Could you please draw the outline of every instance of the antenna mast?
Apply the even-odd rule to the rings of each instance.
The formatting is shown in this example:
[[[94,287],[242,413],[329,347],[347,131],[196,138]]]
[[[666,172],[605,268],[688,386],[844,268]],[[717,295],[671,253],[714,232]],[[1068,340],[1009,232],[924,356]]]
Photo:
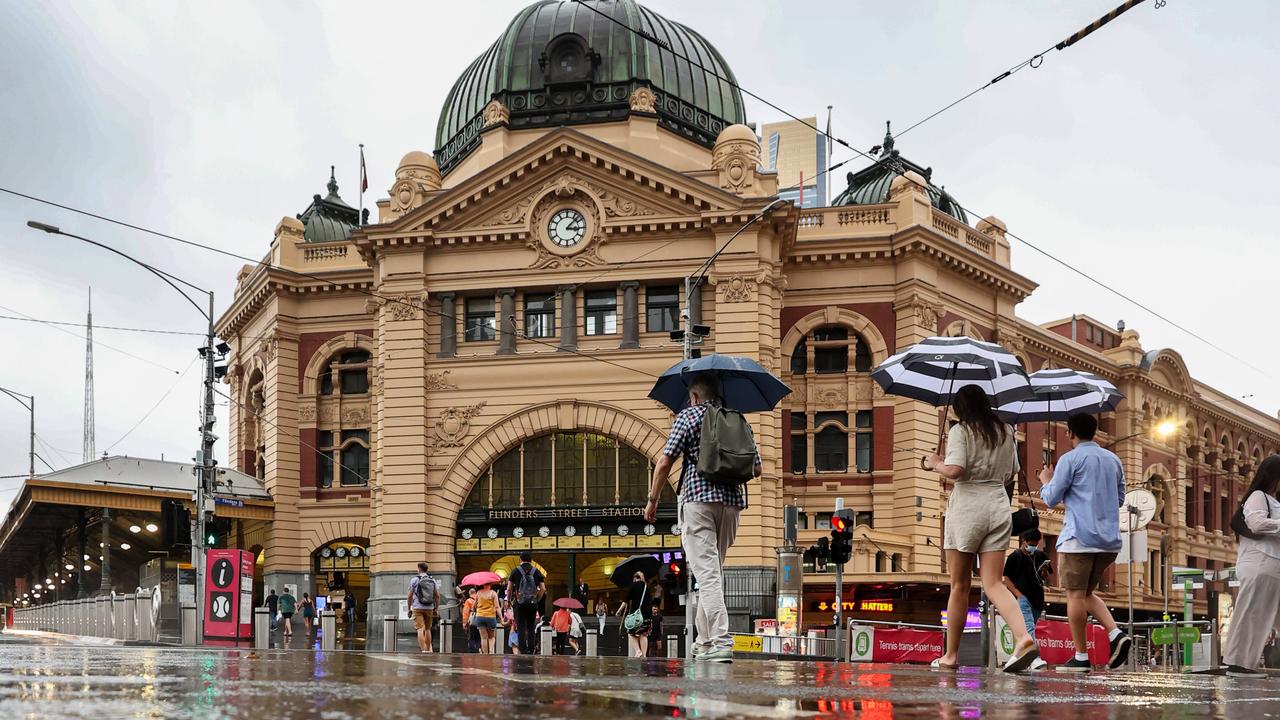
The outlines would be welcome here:
[[[96,455],[94,405],[94,373],[93,350],[93,337],[91,287],[89,293],[89,305],[86,326],[86,348],[83,423],[83,456],[82,461],[86,463],[94,461]]]

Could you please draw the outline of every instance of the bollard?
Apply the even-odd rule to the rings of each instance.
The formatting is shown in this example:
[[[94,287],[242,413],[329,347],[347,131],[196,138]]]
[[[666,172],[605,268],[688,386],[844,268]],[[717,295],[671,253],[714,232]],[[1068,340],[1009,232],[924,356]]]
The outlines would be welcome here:
[[[589,657],[594,657],[598,656],[598,630],[594,628],[590,628],[586,630],[585,643],[585,655]]]
[[[93,627],[90,635],[97,637],[106,637],[107,626],[104,611],[104,598],[101,596],[97,596],[92,599],[91,610],[93,621]]]
[[[136,640],[150,643],[156,641],[154,629],[152,605],[152,597],[150,593],[142,593],[137,596],[136,607]]]
[[[321,646],[321,650],[332,650],[336,649],[336,612],[328,609],[320,611],[320,622]]]
[[[666,656],[670,659],[677,659],[681,657],[680,648],[680,636],[677,634],[670,634],[665,637],[666,647]]]
[[[453,653],[454,629],[454,622],[451,620],[442,620],[439,624],[439,631],[440,639],[438,647],[441,653]]]
[[[197,645],[197,626],[198,618],[195,604],[182,604],[180,614],[180,622],[182,645]]]
[[[125,640],[125,596],[113,594],[111,598],[112,616],[112,627],[113,629],[111,637],[117,640]]]
[[[495,654],[507,654],[506,629],[500,625],[499,627],[495,629],[495,639],[494,643],[495,647]]]
[[[253,631],[254,643],[255,649],[268,649],[270,645],[270,609],[265,607],[259,607],[254,609]]]
[[[396,626],[397,622],[397,616],[393,615],[385,615],[383,618],[383,652],[395,652],[397,649]]]
[[[138,639],[137,634],[137,598],[136,594],[126,594],[124,597],[124,622],[123,620],[124,634],[123,639],[126,641],[135,641]]]
[[[540,655],[553,655],[553,643],[554,631],[550,626],[544,625],[541,630],[541,642]]]

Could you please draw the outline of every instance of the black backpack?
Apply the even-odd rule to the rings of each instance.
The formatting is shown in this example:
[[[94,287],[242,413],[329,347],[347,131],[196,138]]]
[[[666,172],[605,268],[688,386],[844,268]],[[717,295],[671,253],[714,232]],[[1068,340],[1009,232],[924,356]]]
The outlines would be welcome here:
[[[430,575],[421,575],[415,589],[415,599],[418,605],[430,609],[435,608],[435,596],[437,592],[437,583]]]
[[[519,566],[520,576],[520,581],[516,589],[516,601],[520,604],[534,604],[537,600],[537,596],[538,584],[536,576],[536,570],[530,563],[524,563]]]

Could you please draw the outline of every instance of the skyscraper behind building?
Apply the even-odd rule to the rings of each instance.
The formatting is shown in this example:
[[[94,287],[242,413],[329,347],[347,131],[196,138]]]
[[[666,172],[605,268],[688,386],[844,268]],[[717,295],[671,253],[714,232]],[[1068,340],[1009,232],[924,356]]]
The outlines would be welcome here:
[[[766,149],[765,166],[778,172],[779,197],[797,202],[804,208],[828,205],[827,174],[819,174],[825,169],[826,147],[826,137],[812,129],[817,126],[817,118],[809,117],[798,121],[794,120],[763,124],[762,137]],[[803,175],[803,194],[800,188]]]

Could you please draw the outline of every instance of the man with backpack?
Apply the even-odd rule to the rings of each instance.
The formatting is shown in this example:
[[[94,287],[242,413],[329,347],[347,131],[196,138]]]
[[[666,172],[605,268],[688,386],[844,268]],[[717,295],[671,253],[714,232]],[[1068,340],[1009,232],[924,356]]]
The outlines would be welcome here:
[[[701,372],[690,381],[688,404],[676,417],[664,449],[655,466],[644,514],[647,522],[655,522],[658,498],[676,457],[683,457],[680,485],[682,543],[690,572],[697,581],[698,597],[695,621],[697,636],[693,651],[696,659],[712,662],[733,662],[733,646],[721,579],[724,560],[736,536],[740,513],[747,505],[745,483],[761,473],[761,461],[749,426],[741,414],[722,407],[720,385],[717,376]]]
[[[435,612],[440,603],[440,595],[437,581],[428,574],[429,564],[421,561],[418,565],[418,575],[410,581],[408,596],[410,612],[416,631],[421,652],[429,654],[432,652],[432,628]]]
[[[539,607],[545,592],[545,578],[542,572],[533,566],[530,552],[526,550],[520,554],[521,564],[512,571],[508,578],[507,597],[513,604],[520,654],[534,654],[537,639],[534,628]]]

